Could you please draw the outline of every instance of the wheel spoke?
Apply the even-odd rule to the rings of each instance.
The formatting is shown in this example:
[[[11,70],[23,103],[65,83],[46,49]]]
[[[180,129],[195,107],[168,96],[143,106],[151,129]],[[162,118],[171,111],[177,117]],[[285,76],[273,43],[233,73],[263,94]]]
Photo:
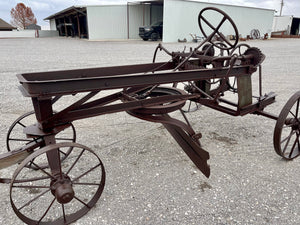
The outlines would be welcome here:
[[[192,102],[193,101],[189,101],[188,111],[190,111],[191,106]]]
[[[229,46],[233,47],[233,46],[222,33],[218,32],[217,33]],[[224,20],[224,22],[225,22],[225,21]]]
[[[45,194],[50,191],[50,187],[47,191],[46,189],[45,191],[41,193],[37,196],[26,203],[21,207],[17,209],[19,210],[19,211],[23,209],[25,207],[38,199]]]
[[[290,128],[291,130],[292,124],[289,124],[284,126],[283,125],[282,129]]]
[[[285,152],[288,146],[290,141],[293,134],[293,133],[292,129],[288,137],[283,140],[287,140],[287,141],[283,149],[282,154],[284,155]],[[284,141],[280,142],[283,143],[283,142]]]
[[[66,216],[65,211],[64,204],[61,204],[62,208],[63,215],[64,221],[65,223],[66,221]]]
[[[291,130],[290,134],[285,138],[281,140],[281,143],[283,143],[288,139],[290,139],[293,134],[293,130]]]
[[[87,171],[74,179],[73,178],[73,182],[78,180],[82,177],[86,175],[101,165],[101,163],[98,164]]]
[[[86,149],[83,149],[74,162],[67,172],[66,175],[68,175],[73,168],[77,163],[79,159],[80,159],[83,154],[85,150]]]
[[[35,166],[44,173],[50,177],[50,178],[55,179],[55,177],[54,177],[42,168],[38,165],[32,161],[32,164]]]
[[[85,185],[89,186],[90,185],[99,186],[102,184],[98,183],[85,183],[73,182],[74,185]]]
[[[64,152],[60,150],[58,151],[65,156],[66,156],[68,155]]]
[[[49,190],[50,186],[35,185],[14,185],[11,187],[18,188],[48,188]]]
[[[83,201],[78,198],[79,197],[74,196],[75,199],[84,205],[88,208],[90,208],[90,206],[88,205]]]
[[[224,16],[220,23],[219,24],[215,29],[213,33],[215,35],[217,32],[220,36],[219,31],[220,28],[227,19],[225,16]]]
[[[299,98],[297,102],[296,111],[295,118],[298,119],[298,114],[299,116],[298,112],[299,114],[299,108],[300,100]]]
[[[298,134],[297,136],[294,143],[292,147],[292,149],[289,155],[289,158],[291,158],[296,146],[299,141],[298,140]]]
[[[40,223],[47,214],[52,206],[56,199],[54,198],[47,209],[42,216],[38,222],[38,225]]]
[[[296,109],[295,113],[293,113],[291,108],[289,111],[289,112],[294,118],[298,120],[299,108],[299,103],[300,99],[299,99],[296,104],[296,108],[295,106]]]
[[[15,141],[26,142],[30,143],[34,141],[31,139],[25,139],[13,138],[9,138],[9,141]]]
[[[217,29],[208,21],[202,16],[201,15],[201,19],[213,30]]]
[[[16,123],[18,124],[25,128],[27,126],[25,125],[19,121]]]
[[[40,177],[28,179],[20,180],[15,180],[14,183],[24,183],[29,182],[42,180],[49,179],[48,175],[47,177]]]

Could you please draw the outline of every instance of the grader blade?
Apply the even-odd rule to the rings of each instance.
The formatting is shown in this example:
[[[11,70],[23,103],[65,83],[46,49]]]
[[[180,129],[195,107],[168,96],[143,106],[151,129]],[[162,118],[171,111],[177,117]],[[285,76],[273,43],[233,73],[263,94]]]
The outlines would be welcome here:
[[[35,141],[37,142],[32,142],[20,148],[0,155],[0,169],[1,169],[14,165],[14,164],[22,162],[24,159],[32,153],[34,149],[38,148],[42,143],[44,141],[40,140]]]

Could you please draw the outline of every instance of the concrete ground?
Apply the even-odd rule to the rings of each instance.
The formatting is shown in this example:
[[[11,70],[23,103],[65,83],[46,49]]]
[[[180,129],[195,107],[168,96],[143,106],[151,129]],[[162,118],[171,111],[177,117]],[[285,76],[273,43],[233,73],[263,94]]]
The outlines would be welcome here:
[[[203,135],[201,141],[202,145],[210,154],[211,177],[208,179],[199,172],[162,125],[139,120],[130,116],[124,112],[96,117],[74,122],[77,132],[77,142],[93,149],[100,157],[105,165],[107,176],[105,189],[95,208],[73,224],[132,224],[136,225],[153,224],[173,225],[212,224],[300,224],[300,158],[287,162],[279,157],[274,151],[272,141],[275,121],[261,116],[249,115],[242,117],[232,117],[202,106],[198,111],[187,114],[194,129]],[[157,42],[130,41],[126,42],[96,42],[67,38],[44,38],[40,39],[0,39],[0,111],[1,115],[0,126],[0,153],[6,153],[6,135],[10,125],[17,117],[33,109],[30,99],[23,97],[18,89],[16,74],[28,72],[135,64],[151,62]],[[285,103],[293,93],[300,90],[300,68],[299,59],[300,39],[273,39],[265,41],[248,41],[244,43],[260,48],[266,57],[263,67],[263,93],[277,92],[276,102],[265,109],[278,115]],[[0,193],[0,224],[23,224],[14,213],[10,205],[9,192],[9,185],[1,184]],[[163,45],[172,51],[181,51],[186,47],[195,47],[196,43],[175,43]],[[11,177],[16,165],[0,171],[0,177]],[[159,51],[159,60],[169,60],[169,57]],[[69,99],[63,100],[56,107],[62,107],[69,104]],[[257,73],[253,77],[253,88],[257,89]]]

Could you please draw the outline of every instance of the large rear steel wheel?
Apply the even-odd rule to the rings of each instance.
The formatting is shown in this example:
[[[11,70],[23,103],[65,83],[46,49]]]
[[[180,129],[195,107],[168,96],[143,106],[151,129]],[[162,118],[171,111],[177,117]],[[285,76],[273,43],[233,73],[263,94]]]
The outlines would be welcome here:
[[[277,154],[288,160],[293,159],[300,155],[300,91],[298,91],[290,98],[283,108],[276,123],[274,132],[273,141],[275,150]]]
[[[46,146],[34,152],[22,162],[14,173],[10,186],[10,199],[12,207],[17,216],[24,222],[30,225],[34,224],[49,225],[63,225],[72,223],[87,213],[96,203],[103,191],[105,183],[105,172],[104,167],[99,157],[90,149],[82,145],[75,143],[59,143]],[[48,152],[56,153],[62,155],[61,150],[72,148],[68,158],[64,161],[58,160],[59,169],[54,173],[49,167],[43,168],[39,167],[38,162],[46,160]],[[38,170],[31,170],[26,166],[33,161]],[[61,157],[56,156],[59,160]]]

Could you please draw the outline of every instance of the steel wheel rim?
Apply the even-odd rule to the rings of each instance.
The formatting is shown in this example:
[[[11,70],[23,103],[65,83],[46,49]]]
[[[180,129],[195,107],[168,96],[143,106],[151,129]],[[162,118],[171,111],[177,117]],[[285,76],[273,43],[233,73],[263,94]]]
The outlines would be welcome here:
[[[277,154],[288,160],[292,160],[300,155],[300,115],[300,91],[294,94],[288,101],[283,108],[276,123],[274,131],[273,141],[275,150]],[[287,138],[283,132],[283,131],[288,134]],[[287,151],[290,146],[291,146],[291,150]]]
[[[87,213],[96,203],[100,197],[103,191],[105,183],[105,170],[102,162],[98,156],[90,149],[85,146],[75,143],[59,143],[57,144],[49,145],[33,153],[21,163],[14,173],[10,186],[10,199],[12,207],[17,216],[24,222],[28,224],[54,225],[69,224],[77,220]],[[26,166],[31,160],[44,154],[49,151],[62,147],[73,148],[71,155],[75,154],[74,153],[74,149],[82,150],[82,155],[86,153],[91,154],[95,156],[94,160],[96,160],[97,164],[96,166],[89,165],[83,164],[86,166],[95,167],[95,169],[100,168],[101,170],[101,177],[99,180],[100,182],[93,184],[81,183],[78,181],[91,172],[95,173],[94,169],[89,168],[88,170],[84,169],[85,173],[90,170],[92,170],[85,175],[76,176],[72,181],[74,186],[77,185],[81,185],[85,187],[91,186],[95,186],[97,190],[91,194],[95,194],[88,200],[83,200],[77,197],[71,200],[76,201],[77,205],[81,205],[77,211],[67,214],[67,207],[69,203],[63,204],[58,203],[56,197],[51,195],[52,194],[50,188],[40,186],[40,189],[43,189],[41,196],[30,199],[27,203],[27,199],[24,204],[23,202],[21,207],[17,207],[13,198],[14,195],[13,190],[24,190],[24,184],[21,188],[20,185],[26,183],[26,188],[28,188],[28,180],[23,180],[17,179],[19,175]],[[46,213],[45,216],[37,217],[43,219],[40,222],[36,219],[32,219],[27,216],[21,212],[25,207],[29,207],[37,201],[41,199],[42,197],[46,198],[45,196],[46,194],[50,195],[49,200],[52,196],[52,201],[50,205],[48,204],[48,210],[42,212],[41,214]],[[52,221],[43,221],[44,217],[46,216],[49,211],[54,209],[54,203],[62,208],[58,209],[62,214],[57,218]],[[77,164],[81,159],[79,158],[82,156],[76,156],[74,162],[74,157],[70,167],[66,168],[62,168],[62,163],[61,166],[62,170],[66,171],[70,169],[69,174],[76,168]],[[45,180],[45,184],[51,179],[45,173],[41,173],[47,178],[39,177],[34,181],[34,178],[30,180],[29,184],[39,181]],[[34,184],[28,190],[34,191],[38,185]],[[75,192],[75,196],[82,194]],[[98,176],[99,172],[96,173]],[[77,158],[79,160],[76,162]],[[87,192],[82,193],[86,194]]]
[[[21,134],[17,127],[18,126],[21,128],[25,128],[27,124],[28,125],[32,125],[33,124],[28,124],[30,120],[31,121],[29,117],[34,115],[35,113],[33,110],[22,115],[15,120],[10,127],[7,134],[6,141],[7,150],[10,151],[20,147],[22,147],[26,144],[30,143],[42,138],[43,137],[35,138],[28,138],[23,133]],[[56,142],[75,142],[76,140],[76,132],[75,128],[71,122],[69,127],[63,131],[62,131],[58,134],[57,134],[55,138]],[[62,156],[61,160],[65,160],[68,156],[72,150],[72,146],[70,148],[66,150]],[[70,137],[64,137],[66,134],[63,133],[66,131],[71,133]],[[19,146],[12,149],[10,143],[14,143]],[[28,167],[35,169],[34,165],[33,167],[29,162]],[[15,138],[21,135],[25,137]],[[17,135],[13,134],[14,132],[18,134]],[[28,121],[23,121],[27,119]]]

